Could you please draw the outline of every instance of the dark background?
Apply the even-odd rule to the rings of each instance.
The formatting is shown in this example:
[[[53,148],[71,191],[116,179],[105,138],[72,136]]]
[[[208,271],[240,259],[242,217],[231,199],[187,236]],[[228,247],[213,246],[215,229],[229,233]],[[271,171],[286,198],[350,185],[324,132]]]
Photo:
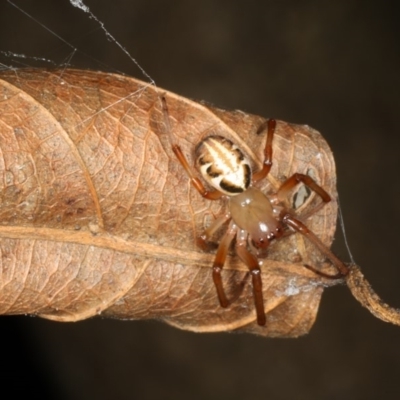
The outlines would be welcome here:
[[[116,0],[104,1],[85,0],[90,9],[160,86],[193,99],[203,99],[222,108],[235,109],[298,123],[306,123],[321,131],[333,149],[337,163],[339,192],[349,241],[354,257],[377,292],[391,305],[400,306],[399,232],[399,130],[397,118],[400,102],[400,73],[399,22],[394,1],[209,1]],[[35,392],[43,399],[299,399],[400,399],[400,329],[375,319],[352,298],[346,287],[336,287],[325,291],[316,323],[309,336],[290,340],[261,338],[242,334],[196,334],[180,331],[155,321],[129,322],[95,319],[73,324],[65,324],[27,317],[1,317],[0,322],[1,356],[0,373],[1,389],[28,396]],[[96,23],[65,0],[14,0],[18,5],[82,52],[72,53],[72,49],[5,1],[0,2],[0,50],[50,59],[58,66],[72,56],[71,66],[122,72],[143,79],[139,70],[119,48],[107,39]],[[16,66],[45,66],[43,62],[0,55],[0,63]],[[337,254],[347,262],[348,255],[339,241],[333,246]]]

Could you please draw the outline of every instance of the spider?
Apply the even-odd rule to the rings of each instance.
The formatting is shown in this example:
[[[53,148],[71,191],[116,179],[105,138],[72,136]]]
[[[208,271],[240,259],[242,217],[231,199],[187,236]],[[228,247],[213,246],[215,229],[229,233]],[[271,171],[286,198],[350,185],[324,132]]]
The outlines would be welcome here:
[[[235,240],[235,249],[238,256],[249,269],[252,279],[253,293],[258,325],[262,326],[266,324],[261,274],[258,257],[265,254],[270,242],[281,237],[289,230],[302,234],[316,246],[337,268],[338,274],[330,276],[307,265],[306,267],[323,276],[330,278],[344,277],[348,272],[347,266],[339,260],[305,224],[295,217],[293,210],[284,207],[284,198],[301,182],[320,197],[323,201],[307,214],[308,218],[331,200],[331,196],[308,175],[296,173],[284,181],[276,193],[268,196],[254,185],[268,176],[272,166],[272,146],[276,125],[275,119],[268,119],[258,128],[257,135],[267,131],[267,136],[262,169],[256,172],[252,171],[249,161],[240,149],[230,140],[221,136],[212,135],[205,138],[195,148],[195,166],[200,172],[204,180],[212,189],[208,189],[196,175],[196,171],[189,164],[179,145],[171,143],[172,150],[189,177],[191,183],[201,196],[209,200],[218,200],[225,196],[228,200],[227,211],[205,230],[199,239],[199,244],[206,244],[224,223],[228,223],[227,229],[220,241],[213,264],[212,275],[220,305],[225,308],[230,304],[224,290],[221,273],[231,244]],[[161,98],[165,126],[170,134],[171,128],[166,99],[164,94]]]

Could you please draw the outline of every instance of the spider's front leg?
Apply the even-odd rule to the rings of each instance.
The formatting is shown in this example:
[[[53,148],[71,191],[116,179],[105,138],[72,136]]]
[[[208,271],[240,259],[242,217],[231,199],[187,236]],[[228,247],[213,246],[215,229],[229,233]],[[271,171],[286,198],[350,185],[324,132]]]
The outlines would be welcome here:
[[[218,247],[217,253],[213,265],[213,279],[217,292],[220,304],[224,308],[228,307],[229,303],[224,290],[222,280],[221,272],[223,267],[225,263],[226,257],[231,243],[236,234],[237,230],[237,226],[231,221],[228,228],[226,232],[222,238]]]
[[[330,276],[324,273],[321,273],[323,276],[335,279],[336,278],[340,278],[346,276],[349,272],[349,268],[337,257],[333,253],[307,226],[297,219],[293,217],[290,213],[286,213],[282,219],[283,223],[290,227],[304,236],[316,246],[333,264],[339,272],[339,274]],[[315,272],[319,273],[320,272],[311,267],[307,266],[307,267]]]
[[[264,302],[262,290],[262,285],[261,272],[257,258],[253,254],[249,252],[247,248],[248,238],[248,233],[243,230],[239,230],[237,234],[236,241],[236,251],[241,260],[246,264],[250,271],[252,279],[254,301],[256,310],[257,317],[257,321],[258,325],[263,326],[266,324],[266,319],[264,307]]]
[[[209,245],[208,241],[209,242],[214,234],[220,229],[222,225],[232,218],[229,212],[226,213],[220,216],[205,230],[201,236],[197,238],[197,245],[202,249],[206,251],[210,250],[210,248],[216,248],[214,247]]]
[[[331,198],[329,194],[320,186],[309,176],[304,174],[299,173],[295,173],[283,183],[278,190],[276,194],[277,199],[282,202],[287,198],[290,191],[300,183],[302,183],[310,189],[320,196],[323,202],[318,205],[310,211],[303,217],[306,219],[320,210],[325,204],[330,202]]]
[[[339,278],[348,274],[349,270],[347,266],[335,256],[332,252],[306,225],[296,218],[291,213],[287,212],[280,216],[284,224],[290,227],[295,231],[300,233],[313,243],[335,266],[340,274],[329,276],[327,274],[321,273],[321,275],[332,278]],[[301,182],[320,196],[323,201],[304,216],[303,217],[307,218],[318,211],[327,203],[331,201],[330,195],[309,176],[299,173],[295,173],[282,184],[277,193],[277,197],[281,202],[287,197],[289,193],[297,184]],[[310,266],[309,268],[318,273],[320,273]]]

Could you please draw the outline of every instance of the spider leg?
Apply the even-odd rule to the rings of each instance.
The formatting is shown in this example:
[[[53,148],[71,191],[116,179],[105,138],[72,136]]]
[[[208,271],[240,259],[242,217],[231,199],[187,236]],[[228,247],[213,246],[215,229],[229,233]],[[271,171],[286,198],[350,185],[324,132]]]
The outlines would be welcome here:
[[[185,170],[194,188],[199,192],[201,196],[210,200],[215,200],[220,199],[223,195],[223,193],[216,190],[207,190],[204,186],[199,178],[195,176],[195,174],[193,170],[190,166],[179,145],[173,144],[171,139],[172,149],[177,158]],[[165,94],[161,96],[162,106],[162,110],[164,118],[164,123],[168,133],[170,134],[172,132],[169,115]]]
[[[298,184],[301,182],[305,185],[310,189],[320,196],[323,202],[315,207],[310,211],[304,215],[301,216],[306,219],[318,211],[327,203],[331,201],[330,195],[309,176],[304,174],[295,173],[282,184],[278,190],[276,194],[277,199],[281,201],[288,197],[289,192]]]
[[[329,279],[338,279],[343,278],[343,274],[339,273],[332,275],[334,274],[328,274],[321,271],[307,264],[303,264],[303,266],[316,274],[326,278]]]
[[[217,292],[220,304],[224,308],[228,307],[229,302],[226,296],[223,288],[221,272],[224,265],[229,247],[237,231],[237,226],[232,222],[231,222],[226,232],[222,238],[218,247],[217,253],[214,261],[213,268],[213,279]]]
[[[247,232],[243,230],[239,230],[237,234],[236,243],[236,251],[241,260],[244,262],[249,269],[251,274],[253,287],[253,294],[257,317],[257,321],[258,325],[263,326],[266,324],[266,319],[264,307],[264,302],[262,290],[261,270],[260,270],[257,258],[251,253],[247,249]]]
[[[179,145],[172,145],[172,149],[179,161],[186,171],[189,177],[190,181],[193,186],[200,194],[203,197],[210,200],[215,200],[220,199],[223,195],[223,193],[217,190],[207,190],[204,186],[200,179],[194,175],[194,173],[182,151]]]
[[[265,178],[268,174],[272,166],[272,144],[276,126],[276,122],[273,118],[266,121],[258,128],[257,133],[258,134],[265,130],[266,126],[268,127],[266,145],[264,151],[264,155],[263,168],[259,171],[253,174],[252,179],[253,183]]]
[[[311,242],[332,262],[339,272],[340,276],[333,275],[329,277],[336,278],[342,276],[342,277],[347,275],[350,269],[338,258],[334,254],[307,226],[287,212],[284,216],[283,214],[282,222],[307,238]],[[320,273],[324,276],[327,275],[324,273]]]
[[[208,246],[207,243],[219,228],[226,222],[231,218],[231,216],[229,212],[226,213],[218,217],[203,233],[197,240],[197,245],[204,250],[208,250]]]

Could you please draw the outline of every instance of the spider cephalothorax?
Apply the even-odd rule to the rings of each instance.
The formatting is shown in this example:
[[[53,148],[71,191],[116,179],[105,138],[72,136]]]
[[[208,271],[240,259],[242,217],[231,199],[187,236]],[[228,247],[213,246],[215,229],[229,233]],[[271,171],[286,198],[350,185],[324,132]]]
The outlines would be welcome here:
[[[262,288],[261,273],[257,256],[264,253],[272,240],[280,238],[286,228],[304,235],[335,265],[339,272],[335,277],[346,275],[348,268],[308,229],[306,225],[294,216],[294,212],[284,206],[284,201],[296,185],[302,183],[321,197],[323,204],[331,201],[330,195],[308,175],[296,173],[283,182],[277,192],[270,196],[266,195],[259,189],[253,185],[267,176],[272,166],[272,145],[277,121],[271,119],[264,122],[259,128],[257,133],[267,132],[262,169],[254,173],[247,158],[236,144],[221,136],[208,136],[197,145],[195,150],[196,166],[203,178],[214,190],[208,190],[197,176],[195,170],[190,166],[179,145],[172,143],[172,149],[189,176],[192,184],[205,199],[216,200],[224,196],[228,198],[228,211],[215,220],[204,232],[199,241],[207,242],[224,224],[230,222],[220,241],[213,266],[213,278],[221,306],[226,308],[229,304],[223,286],[221,273],[230,245],[234,240],[236,253],[249,269],[252,277],[253,291],[258,325],[265,325],[266,321]],[[166,99],[162,97],[164,119],[166,127],[170,130],[170,125]],[[318,206],[307,215],[311,215],[321,207]]]

